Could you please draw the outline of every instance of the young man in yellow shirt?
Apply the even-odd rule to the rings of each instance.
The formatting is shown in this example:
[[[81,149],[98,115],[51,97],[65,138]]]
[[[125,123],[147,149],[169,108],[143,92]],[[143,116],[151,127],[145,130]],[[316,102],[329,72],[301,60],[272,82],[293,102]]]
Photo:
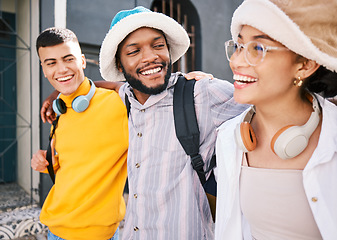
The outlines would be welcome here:
[[[51,84],[60,94],[58,98],[54,103],[54,110],[58,113],[59,117],[52,143],[55,154],[53,161],[54,170],[56,174],[55,183],[48,195],[41,210],[40,221],[49,227],[48,239],[74,239],[95,240],[118,239],[118,227],[125,214],[125,204],[122,196],[127,174],[126,161],[128,142],[127,115],[125,106],[116,92],[100,88],[96,88],[93,82],[84,76],[84,70],[86,66],[86,59],[82,53],[76,35],[68,29],[50,28],[42,32],[37,39],[36,47],[44,74]],[[48,164],[46,157],[46,151],[39,150],[32,156],[31,165],[34,170],[45,171]]]

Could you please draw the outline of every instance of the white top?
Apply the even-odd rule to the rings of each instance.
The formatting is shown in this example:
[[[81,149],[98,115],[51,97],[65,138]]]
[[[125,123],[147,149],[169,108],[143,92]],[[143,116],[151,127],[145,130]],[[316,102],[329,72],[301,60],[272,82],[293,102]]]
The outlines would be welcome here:
[[[337,239],[337,106],[316,95],[322,108],[322,125],[319,140],[316,148],[303,171],[302,180],[307,202],[310,207],[321,235],[324,240],[333,240]],[[247,220],[242,214],[240,203],[240,187],[239,182],[240,178],[242,157],[243,152],[235,146],[234,130],[237,124],[241,122],[246,113],[245,112],[237,117],[224,123],[219,129],[216,146],[217,156],[217,168],[216,175],[218,184],[217,195],[217,205],[215,235],[215,239],[252,239],[250,228]]]
[[[265,239],[282,240],[286,239],[307,240],[317,240],[322,239],[305,194],[302,179],[302,170],[284,169],[267,169],[242,166],[240,178],[240,203],[243,214],[250,224],[253,238],[258,240]]]

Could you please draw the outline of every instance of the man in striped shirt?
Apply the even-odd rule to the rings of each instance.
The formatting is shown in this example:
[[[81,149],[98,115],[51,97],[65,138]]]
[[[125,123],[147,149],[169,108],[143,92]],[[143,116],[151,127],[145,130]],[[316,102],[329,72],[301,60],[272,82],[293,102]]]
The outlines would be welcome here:
[[[120,87],[119,92],[120,96],[123,100],[127,96],[131,104],[129,119],[129,137],[128,166],[129,196],[123,234],[123,239],[171,240],[176,239],[186,240],[213,239],[213,222],[206,196],[197,174],[192,168],[190,157],[185,153],[176,136],[173,115],[173,92],[179,73],[171,73],[171,65],[185,53],[189,46],[189,38],[185,30],[174,20],[161,13],[156,13],[142,7],[138,7],[134,9],[119,12],[112,21],[110,29],[103,42],[100,55],[100,68],[103,78],[108,81],[118,81],[126,79],[127,83]],[[203,79],[195,83],[194,93],[196,113],[200,131],[200,153],[207,167],[213,154],[216,136],[216,129],[220,124],[242,112],[246,108],[235,103],[232,97],[233,87],[230,82],[214,79]]]

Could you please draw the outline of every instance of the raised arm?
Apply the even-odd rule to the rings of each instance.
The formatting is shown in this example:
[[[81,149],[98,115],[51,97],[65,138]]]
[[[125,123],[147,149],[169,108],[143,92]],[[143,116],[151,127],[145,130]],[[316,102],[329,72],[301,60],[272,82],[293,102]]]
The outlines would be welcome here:
[[[53,99],[54,101],[57,97],[59,93],[58,91],[54,90],[44,101],[40,110],[41,118],[44,123],[47,121],[51,124],[56,118],[55,114],[52,108]]]

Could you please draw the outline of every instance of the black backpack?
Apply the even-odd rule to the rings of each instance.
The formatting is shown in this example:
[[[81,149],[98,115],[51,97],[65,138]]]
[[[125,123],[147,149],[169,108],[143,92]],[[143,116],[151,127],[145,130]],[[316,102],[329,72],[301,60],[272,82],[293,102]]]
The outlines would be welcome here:
[[[208,170],[204,171],[204,163],[200,154],[199,155],[200,134],[195,111],[194,100],[194,90],[195,80],[186,80],[183,76],[179,76],[174,90],[173,103],[174,120],[175,124],[176,135],[186,154],[190,156],[193,169],[197,172],[201,183],[206,193],[209,203],[213,219],[215,222],[216,198],[217,184],[214,176],[213,169],[216,165],[215,154],[212,158]],[[211,171],[210,175],[206,181],[206,174]]]

